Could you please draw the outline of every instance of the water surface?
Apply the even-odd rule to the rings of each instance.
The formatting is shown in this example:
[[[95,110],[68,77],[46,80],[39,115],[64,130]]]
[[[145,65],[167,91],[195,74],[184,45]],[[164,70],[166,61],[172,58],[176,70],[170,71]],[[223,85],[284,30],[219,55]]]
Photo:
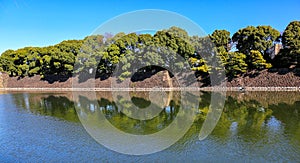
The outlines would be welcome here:
[[[90,92],[81,92],[79,97],[69,92],[53,93],[16,93],[10,92],[5,94],[0,94],[0,162],[7,162],[24,161],[28,162],[47,161],[55,162],[60,161],[108,161],[121,162],[126,161],[130,162],[143,161],[149,162],[158,161],[207,161],[214,162],[235,161],[268,162],[272,161],[287,162],[298,162],[300,158],[300,95],[296,92],[249,92],[245,93],[227,92],[225,105],[217,125],[209,136],[200,142],[198,135],[208,114],[211,99],[211,93],[201,92],[199,97],[191,95],[191,98],[196,98],[199,103],[198,108],[182,108],[181,94],[177,92],[165,92],[161,95],[166,98],[155,97],[151,92],[129,92],[127,96],[118,96],[116,101],[112,92],[99,92],[93,97]],[[162,151],[147,155],[135,156],[123,154],[113,151],[98,143],[84,128],[86,124],[82,124],[81,120],[85,119],[94,126],[99,126],[103,123],[99,117],[103,115],[113,126],[126,133],[136,135],[144,135],[153,134],[165,129],[178,117],[185,117],[195,110],[196,114],[188,131],[174,144]],[[147,115],[154,112],[155,108],[162,108],[156,116],[145,120],[140,120],[130,117],[133,107],[140,109],[147,109]],[[168,141],[168,136],[159,139]],[[176,127],[180,129],[182,124],[178,123]],[[110,132],[109,128],[104,132]]]

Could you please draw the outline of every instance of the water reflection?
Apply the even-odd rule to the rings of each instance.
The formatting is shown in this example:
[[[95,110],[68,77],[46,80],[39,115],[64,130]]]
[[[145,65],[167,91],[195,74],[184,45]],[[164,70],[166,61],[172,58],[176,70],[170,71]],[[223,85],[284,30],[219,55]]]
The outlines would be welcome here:
[[[49,116],[58,117],[56,118],[62,119],[73,122],[79,122],[79,120],[75,110],[74,103],[68,94],[69,93],[15,93],[11,95],[14,102],[18,107],[18,108],[23,109],[34,114]]]
[[[206,118],[209,111],[209,107],[211,98],[211,94],[207,92],[201,92],[201,96],[195,99],[198,101],[198,108],[180,109],[182,101],[180,100],[181,94],[177,92],[173,92],[167,99],[162,99],[152,103],[149,92],[130,92],[130,98],[119,97],[119,101],[115,101],[111,92],[98,92],[95,97],[90,96],[90,92],[80,92],[78,98],[73,98],[72,93],[61,93],[57,94],[39,93],[27,93],[11,94],[14,103],[21,108],[35,114],[52,116],[69,121],[75,122],[79,122],[78,114],[89,123],[100,126],[105,123],[98,117],[103,114],[111,125],[126,133],[138,135],[146,135],[156,133],[170,126],[176,117],[182,118],[175,123],[179,131],[183,124],[188,118],[192,118],[193,124],[185,135],[175,145],[177,150],[190,143],[194,143],[198,141],[197,137]],[[225,147],[229,150],[240,150],[240,152],[251,152],[252,149],[257,155],[259,151],[266,151],[261,154],[265,157],[283,157],[284,153],[291,160],[295,160],[299,159],[300,149],[300,96],[298,92],[251,92],[243,93],[229,92],[226,98],[224,109],[216,126],[210,135],[207,141],[212,139],[217,147],[221,146]],[[129,116],[133,106],[136,106],[142,110],[148,109],[151,104],[156,107],[162,107],[158,115],[151,119],[141,120],[136,119]],[[122,103],[123,108],[118,108],[118,103]],[[169,137],[164,137],[161,141],[166,141]],[[193,112],[197,113],[193,120]],[[108,129],[101,132],[110,132]],[[75,107],[82,109],[76,110]]]
[[[121,153],[137,155],[154,153],[165,149],[177,142],[189,129],[193,122],[196,115],[199,100],[197,96],[188,92],[162,92],[156,91],[154,92],[111,92],[114,100],[103,105],[100,100],[92,100],[93,96],[82,96],[82,93],[75,94],[74,98],[76,102],[75,106],[81,122],[87,131],[95,140],[108,148]],[[136,103],[141,104],[142,101],[138,101],[132,102],[132,98],[136,100],[141,99],[151,102],[146,108],[140,108],[134,104]],[[158,97],[163,94],[166,98],[162,97]]]

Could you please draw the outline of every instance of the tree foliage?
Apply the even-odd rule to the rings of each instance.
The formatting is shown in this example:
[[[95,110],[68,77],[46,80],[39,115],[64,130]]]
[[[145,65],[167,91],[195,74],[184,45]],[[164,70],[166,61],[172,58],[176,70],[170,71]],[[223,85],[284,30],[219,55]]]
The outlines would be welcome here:
[[[282,38],[282,44],[284,48],[281,52],[282,57],[286,59],[287,65],[296,64],[297,64],[298,67],[300,63],[300,21],[292,21],[294,22],[290,22],[283,33]]]
[[[189,36],[186,30],[177,27],[173,27],[158,31],[153,35],[132,33],[126,34],[121,32],[115,35],[109,34],[88,36],[82,40],[67,40],[53,46],[43,47],[27,47],[15,50],[6,50],[0,57],[0,71],[5,71],[10,75],[19,77],[39,75],[43,78],[49,75],[58,75],[69,76],[73,73],[78,74],[86,74],[91,75],[96,73],[96,76],[104,76],[108,77],[115,72],[121,81],[130,76],[135,72],[160,71],[159,66],[169,69],[182,69],[189,68],[199,74],[208,75],[224,67],[228,76],[234,77],[244,73],[250,70],[256,70],[267,69],[274,65],[277,67],[284,67],[300,63],[300,21],[292,21],[286,28],[282,35],[275,29],[269,26],[249,26],[239,30],[230,37],[230,32],[225,30],[215,30],[211,35],[203,37],[197,36]],[[270,50],[277,43],[281,42],[283,46],[279,53],[272,62],[273,65],[269,63],[271,60],[269,56]],[[185,65],[180,58],[188,61],[189,65]],[[137,64],[145,67],[136,69]]]
[[[7,72],[12,76],[18,76],[22,77],[27,76],[40,75],[43,77],[46,75],[53,75],[51,74],[60,75],[68,75],[72,74],[73,70],[73,66],[75,61],[75,57],[79,52],[82,42],[83,41],[77,40],[70,40],[68,41],[64,41],[56,45],[42,48],[36,47],[28,47],[16,50],[8,50],[3,53],[0,58],[0,64],[3,70]]]
[[[231,41],[230,32],[226,30],[215,30],[210,37],[211,41],[214,43],[217,48],[221,48],[226,50],[228,52],[230,49],[230,45]]]
[[[248,67],[247,63],[245,62],[246,56],[245,54],[238,52],[222,52],[224,53],[220,53],[221,59],[226,70],[226,73],[228,77],[235,77],[246,72]]]
[[[258,26],[256,27],[252,26],[248,26],[248,27],[241,29],[233,35],[232,39],[236,44],[236,48],[241,52],[247,55],[249,55],[251,50],[256,50],[262,53],[265,59],[268,59],[269,55],[267,52],[268,49],[272,47],[274,43],[278,38],[280,36],[280,32],[270,26]]]
[[[250,56],[249,67],[252,69],[257,69],[259,70],[267,68],[271,68],[272,66],[271,64],[266,62],[266,61],[263,57],[263,56],[259,51],[255,50],[251,50],[250,52]]]

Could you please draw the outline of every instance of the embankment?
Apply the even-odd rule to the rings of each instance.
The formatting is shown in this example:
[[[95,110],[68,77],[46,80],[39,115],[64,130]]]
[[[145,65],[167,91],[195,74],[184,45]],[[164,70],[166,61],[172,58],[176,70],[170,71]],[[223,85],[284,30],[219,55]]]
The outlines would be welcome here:
[[[106,90],[117,89],[112,87],[112,83],[118,83],[118,88],[126,90],[127,89],[135,89],[148,90],[153,88],[170,89],[175,88],[175,89],[180,87],[175,77],[170,78],[168,73],[166,71],[162,71],[157,73],[150,76],[145,77],[141,80],[127,80],[123,82],[118,82],[116,78],[110,77],[104,80],[91,78],[84,81],[80,81],[80,78],[76,77],[62,78],[53,77],[51,81],[47,80],[41,80],[39,76],[19,78],[17,77],[10,77],[4,73],[0,74],[0,88],[4,89],[13,90],[72,90],[72,88],[95,88],[95,90]],[[271,71],[265,70],[258,72],[251,72],[247,73],[242,76],[227,81],[227,90],[232,91],[240,90],[251,91],[300,91],[300,76],[297,70],[291,70],[283,69],[281,70]],[[189,87],[198,89],[203,90],[212,90],[208,83],[203,83],[200,78],[197,83],[190,83]]]

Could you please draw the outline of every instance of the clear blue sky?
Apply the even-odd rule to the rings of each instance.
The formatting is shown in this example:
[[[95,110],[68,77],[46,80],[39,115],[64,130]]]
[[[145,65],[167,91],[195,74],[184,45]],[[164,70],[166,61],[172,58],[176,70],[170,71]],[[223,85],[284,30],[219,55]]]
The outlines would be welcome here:
[[[81,39],[90,34],[101,24],[114,17],[127,12],[144,9],[159,9],[172,11],[187,17],[194,21],[204,29],[206,33],[211,33],[216,29],[224,29],[228,30],[232,33],[243,27],[250,25],[270,25],[280,31],[283,31],[289,22],[295,20],[300,20],[300,0],[274,0],[270,1],[256,0],[247,1],[241,0],[234,0],[230,1],[224,0],[215,1],[209,0],[180,1],[174,0],[119,0],[91,1],[85,0],[81,1],[73,0],[0,0],[0,53],[8,49],[15,49],[27,46],[42,46],[55,44],[67,39]]]

